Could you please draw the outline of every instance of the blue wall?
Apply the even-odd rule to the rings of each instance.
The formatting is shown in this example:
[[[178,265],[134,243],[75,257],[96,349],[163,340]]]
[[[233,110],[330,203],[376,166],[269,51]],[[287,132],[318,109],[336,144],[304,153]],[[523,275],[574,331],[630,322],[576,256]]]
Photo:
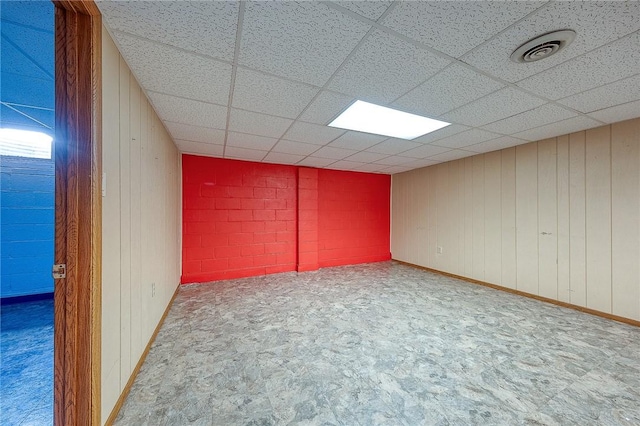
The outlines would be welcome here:
[[[53,263],[54,233],[54,165],[52,160],[1,156],[0,161],[1,176],[0,189],[0,237],[1,245],[0,252],[2,267],[0,271],[1,277],[1,297],[8,297],[53,292],[53,281],[51,277],[51,267]]]
[[[51,267],[53,263],[54,185],[54,165],[52,160],[0,156],[0,279],[0,297],[8,297],[53,292],[53,281],[51,277]],[[0,127],[40,131],[54,137],[54,8],[51,1],[0,1],[0,23],[2,59],[0,63]]]
[[[30,130],[41,131],[53,137],[54,111],[54,7],[51,1],[0,1],[0,23],[2,60],[0,62],[1,79],[0,84],[0,126]]]

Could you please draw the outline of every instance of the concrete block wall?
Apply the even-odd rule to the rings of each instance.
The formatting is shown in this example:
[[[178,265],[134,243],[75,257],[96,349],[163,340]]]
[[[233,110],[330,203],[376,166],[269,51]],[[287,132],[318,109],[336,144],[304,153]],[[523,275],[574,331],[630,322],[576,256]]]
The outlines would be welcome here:
[[[390,218],[390,176],[361,173],[326,170],[183,155],[183,283],[202,282],[292,271],[311,271],[320,267],[390,260],[389,240]]]

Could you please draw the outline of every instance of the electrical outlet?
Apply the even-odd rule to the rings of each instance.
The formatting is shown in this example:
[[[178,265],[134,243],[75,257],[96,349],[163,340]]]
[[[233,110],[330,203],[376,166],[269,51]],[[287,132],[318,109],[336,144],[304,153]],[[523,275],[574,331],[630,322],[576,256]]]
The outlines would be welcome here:
[[[443,252],[443,247],[441,246],[437,246],[437,254],[442,254]]]
[[[152,283],[151,286],[152,293],[152,297],[155,297],[155,283]]]

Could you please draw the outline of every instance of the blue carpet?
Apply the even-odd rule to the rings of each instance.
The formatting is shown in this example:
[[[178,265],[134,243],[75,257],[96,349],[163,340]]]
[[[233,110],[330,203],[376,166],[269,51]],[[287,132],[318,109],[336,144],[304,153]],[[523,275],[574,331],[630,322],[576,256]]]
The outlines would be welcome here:
[[[0,422],[3,426],[48,425],[53,425],[53,351],[54,315],[53,300],[41,300],[4,305],[0,309]]]

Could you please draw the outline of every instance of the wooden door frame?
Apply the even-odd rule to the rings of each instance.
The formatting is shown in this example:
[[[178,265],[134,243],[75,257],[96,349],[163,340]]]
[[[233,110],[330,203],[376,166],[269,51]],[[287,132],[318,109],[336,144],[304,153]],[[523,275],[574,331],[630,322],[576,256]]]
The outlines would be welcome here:
[[[93,1],[54,1],[55,9],[55,254],[55,264],[65,264],[66,277],[54,280],[54,425],[99,425],[101,420],[100,394],[101,364],[101,264],[102,260],[101,137],[101,34],[102,26],[100,12]]]

